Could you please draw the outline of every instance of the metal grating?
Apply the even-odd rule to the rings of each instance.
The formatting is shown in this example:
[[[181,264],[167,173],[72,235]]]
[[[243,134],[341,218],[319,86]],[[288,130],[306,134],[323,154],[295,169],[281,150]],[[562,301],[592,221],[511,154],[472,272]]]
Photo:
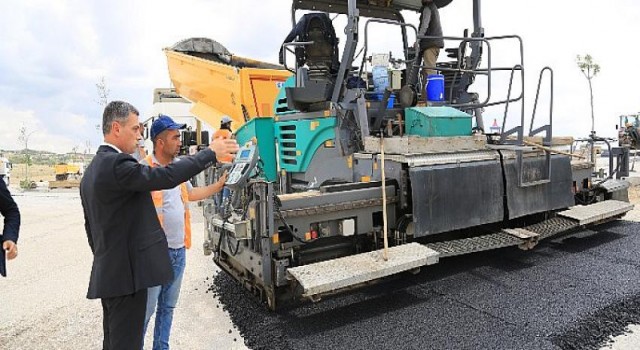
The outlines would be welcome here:
[[[537,240],[541,240],[560,233],[569,231],[583,225],[603,220],[610,219],[625,213],[634,207],[629,203],[612,200],[608,200],[587,206],[575,207],[558,213],[559,216],[549,219],[539,223],[524,227],[522,229],[538,234]],[[426,244],[426,246],[441,253],[441,257],[448,257],[495,249],[524,244],[527,240],[519,238],[506,232],[498,232],[480,236],[463,239]]]
[[[539,239],[544,239],[559,233],[568,231],[578,227],[578,223],[573,220],[561,217],[556,217],[536,224],[525,227],[528,230],[539,234]]]
[[[475,237],[456,240],[432,243],[426,244],[426,246],[440,253],[442,257],[448,257],[495,249],[523,244],[523,240],[504,232],[498,232],[491,234]]]
[[[297,128],[296,124],[290,123],[282,123],[278,127],[279,135],[278,135],[280,154],[281,161],[287,164],[293,165],[297,165],[298,161],[297,156]]]

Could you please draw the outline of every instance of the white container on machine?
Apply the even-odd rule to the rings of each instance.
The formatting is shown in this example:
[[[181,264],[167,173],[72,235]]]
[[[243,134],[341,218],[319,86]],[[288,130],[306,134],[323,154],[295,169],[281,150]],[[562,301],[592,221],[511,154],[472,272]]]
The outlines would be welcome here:
[[[384,92],[389,85],[389,77],[388,68],[384,66],[374,66],[372,70],[372,74],[374,89],[375,93],[380,93]]]

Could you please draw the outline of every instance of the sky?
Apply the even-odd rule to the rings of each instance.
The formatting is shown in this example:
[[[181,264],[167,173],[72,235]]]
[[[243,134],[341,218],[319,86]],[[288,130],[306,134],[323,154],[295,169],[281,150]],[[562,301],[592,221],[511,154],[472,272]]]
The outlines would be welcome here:
[[[21,149],[24,145],[18,141],[21,126],[29,133],[28,148],[65,153],[76,147],[82,152],[88,145],[92,153],[103,138],[95,125],[100,125],[102,112],[96,85],[104,76],[110,100],[126,100],[139,108],[142,120],[150,116],[153,89],[171,85],[162,49],[189,37],[209,37],[223,44],[234,54],[276,63],[279,47],[291,28],[290,0],[185,0],[181,1],[147,0],[128,1],[64,0],[1,0],[0,5],[0,149]],[[601,67],[601,73],[593,79],[594,111],[598,134],[614,137],[619,115],[637,113],[640,109],[639,89],[640,70],[636,69],[640,48],[635,39],[640,30],[640,3],[633,0],[592,1],[588,0],[537,1],[483,0],[482,21],[486,36],[519,35],[524,39],[525,85],[525,114],[527,126],[531,115],[539,72],[546,65],[554,70],[554,135],[586,136],[591,128],[588,82],[576,66],[576,55],[589,53]],[[464,28],[472,28],[471,0],[457,0],[440,11],[445,36],[461,36]],[[385,52],[399,40],[397,31],[390,27],[372,27],[372,51]],[[492,66],[518,64],[518,49],[512,44],[496,44],[492,49]],[[536,121],[540,125],[548,116],[548,81],[543,87]],[[506,97],[506,77],[495,76],[491,95]],[[485,120],[502,122],[504,108],[485,110]],[[520,107],[514,104],[510,108],[508,125],[520,116]],[[417,14],[405,13],[406,21],[417,24]],[[336,32],[341,33],[344,22],[335,19]],[[478,78],[477,91],[484,91],[486,82]]]

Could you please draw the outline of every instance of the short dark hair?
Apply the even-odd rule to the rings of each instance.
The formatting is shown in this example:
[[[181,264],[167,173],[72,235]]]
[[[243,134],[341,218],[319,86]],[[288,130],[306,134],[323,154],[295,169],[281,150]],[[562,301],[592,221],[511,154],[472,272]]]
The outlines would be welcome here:
[[[221,123],[220,129],[225,129],[231,131],[231,123],[232,123],[230,120],[229,122],[223,123]]]
[[[154,136],[156,137],[151,138],[152,143],[155,149],[157,142],[160,139],[162,139],[166,141],[167,129],[166,129]]]
[[[130,114],[133,113],[139,116],[138,110],[132,105],[126,102],[122,101],[112,101],[104,108],[102,126],[103,135],[107,135],[111,130],[111,124],[115,121],[119,122],[123,124],[128,120]]]

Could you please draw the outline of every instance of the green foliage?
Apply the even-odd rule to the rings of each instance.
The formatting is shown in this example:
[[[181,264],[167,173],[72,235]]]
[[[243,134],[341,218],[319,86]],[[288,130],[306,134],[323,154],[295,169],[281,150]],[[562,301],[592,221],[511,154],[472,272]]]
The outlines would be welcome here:
[[[600,72],[600,68],[599,64],[595,63],[591,55],[587,54],[583,56],[577,55],[576,61],[578,66],[587,79],[591,80],[594,77]]]
[[[592,80],[600,71],[600,66],[594,62],[592,57],[589,53],[584,56],[577,55],[576,62],[579,68],[583,74],[587,79],[589,86],[590,95],[591,117],[592,122],[591,129],[591,133],[595,135],[595,120],[593,103],[594,99],[593,94]],[[594,162],[596,160],[591,160]]]
[[[25,189],[32,189],[37,187],[35,183],[35,182],[28,180],[25,179],[20,181],[20,188]]]
[[[93,154],[89,155],[79,155],[80,159],[76,158],[72,160],[73,156],[68,154],[58,154],[41,151],[29,150],[25,153],[24,151],[5,151],[2,153],[8,158],[11,163],[16,164],[43,165],[49,165],[49,166],[61,163],[67,163],[71,161],[80,161],[89,162],[93,156]]]

